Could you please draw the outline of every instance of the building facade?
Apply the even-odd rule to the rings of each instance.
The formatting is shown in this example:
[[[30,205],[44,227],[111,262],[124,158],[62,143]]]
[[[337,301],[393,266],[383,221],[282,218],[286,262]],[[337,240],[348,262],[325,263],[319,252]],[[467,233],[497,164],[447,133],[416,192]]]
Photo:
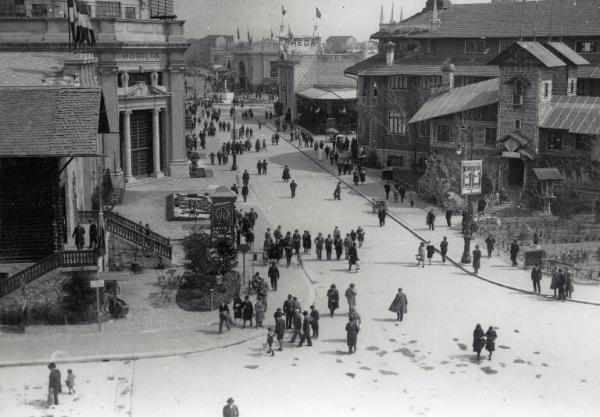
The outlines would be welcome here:
[[[232,60],[231,69],[233,70],[235,87],[242,91],[258,91],[270,93],[275,93],[277,90],[278,76],[278,62],[280,55],[280,43],[278,39],[266,38],[259,41],[251,42],[241,42],[234,45],[231,50],[232,56]]]

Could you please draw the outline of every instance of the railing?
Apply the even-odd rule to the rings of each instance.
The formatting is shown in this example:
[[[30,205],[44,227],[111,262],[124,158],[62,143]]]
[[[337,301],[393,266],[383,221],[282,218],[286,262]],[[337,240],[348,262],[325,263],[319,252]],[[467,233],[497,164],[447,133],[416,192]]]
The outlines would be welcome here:
[[[169,239],[151,231],[147,234],[144,227],[112,212],[107,212],[106,221],[106,230],[120,237],[169,259],[172,259],[172,247]]]
[[[563,262],[551,259],[547,259],[545,263],[545,272],[551,275],[554,267],[560,268],[564,270],[568,269],[574,279],[585,279],[589,280],[600,281],[600,271],[589,268],[580,268],[568,263]]]
[[[87,250],[85,251],[64,251],[56,252],[12,276],[4,280],[0,280],[0,297],[3,297],[22,286],[28,284],[55,269],[61,267],[74,267],[93,266],[97,265],[98,253],[94,250]]]
[[[82,224],[91,224],[93,220],[93,222],[97,222],[98,220],[98,212],[96,211],[78,211],[78,222]]]

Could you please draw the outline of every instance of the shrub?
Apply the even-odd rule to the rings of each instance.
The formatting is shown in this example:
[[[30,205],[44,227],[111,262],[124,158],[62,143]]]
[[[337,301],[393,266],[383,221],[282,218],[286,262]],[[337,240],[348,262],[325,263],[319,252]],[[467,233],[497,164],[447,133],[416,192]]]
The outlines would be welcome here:
[[[74,272],[63,284],[63,290],[65,293],[62,303],[62,308],[69,318],[75,322],[85,320],[89,310],[95,306],[96,300],[96,291],[90,287],[89,278],[85,272]]]

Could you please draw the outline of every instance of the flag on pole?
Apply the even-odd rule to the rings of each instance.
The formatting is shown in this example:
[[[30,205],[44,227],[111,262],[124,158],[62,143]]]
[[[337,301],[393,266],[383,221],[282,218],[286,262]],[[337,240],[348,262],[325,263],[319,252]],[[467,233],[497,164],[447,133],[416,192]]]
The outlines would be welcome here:
[[[247,29],[247,36],[248,44],[251,45],[252,43],[252,39],[251,35],[249,31],[249,29]]]
[[[273,38],[274,36],[274,34],[272,28],[270,30],[270,37]]]
[[[319,9],[318,8],[317,6],[316,11],[316,17],[317,19],[321,19],[321,13]]]
[[[76,24],[78,12],[77,11],[77,5],[75,1],[76,0],[67,0],[68,12],[68,17],[69,27],[71,35],[71,39],[75,40],[76,36]]]
[[[282,5],[281,7],[281,11],[282,15],[285,15],[287,11],[285,7]]]
[[[89,6],[82,5],[84,6],[78,12],[76,21],[77,31],[76,29],[75,45],[82,45],[86,43],[91,46],[95,45],[96,41],[94,32],[90,21],[89,14]]]

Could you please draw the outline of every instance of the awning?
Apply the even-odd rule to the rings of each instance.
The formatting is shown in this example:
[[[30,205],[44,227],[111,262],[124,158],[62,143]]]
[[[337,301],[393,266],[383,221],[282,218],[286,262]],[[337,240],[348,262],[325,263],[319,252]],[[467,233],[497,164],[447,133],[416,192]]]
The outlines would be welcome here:
[[[540,125],[541,128],[560,130],[564,130],[570,133],[579,134],[595,135],[600,134],[600,97],[578,96],[554,96],[552,100],[552,108],[550,112]]]
[[[538,180],[542,181],[547,180],[563,180],[563,176],[557,168],[534,168],[533,171]]]
[[[453,89],[447,92],[429,98],[425,103],[412,118],[408,123],[414,123],[461,112],[497,103],[499,84],[498,78],[488,80]]]
[[[66,87],[42,87],[0,88],[0,157],[12,157],[41,156],[52,157],[75,156],[98,156],[99,137],[98,133],[101,93],[99,88]]]
[[[334,88],[320,87],[312,87],[296,93],[298,95],[304,98],[312,100],[330,100],[334,101],[339,100],[345,101],[356,100],[357,98],[357,93],[356,88],[352,87],[342,88],[338,87]]]

